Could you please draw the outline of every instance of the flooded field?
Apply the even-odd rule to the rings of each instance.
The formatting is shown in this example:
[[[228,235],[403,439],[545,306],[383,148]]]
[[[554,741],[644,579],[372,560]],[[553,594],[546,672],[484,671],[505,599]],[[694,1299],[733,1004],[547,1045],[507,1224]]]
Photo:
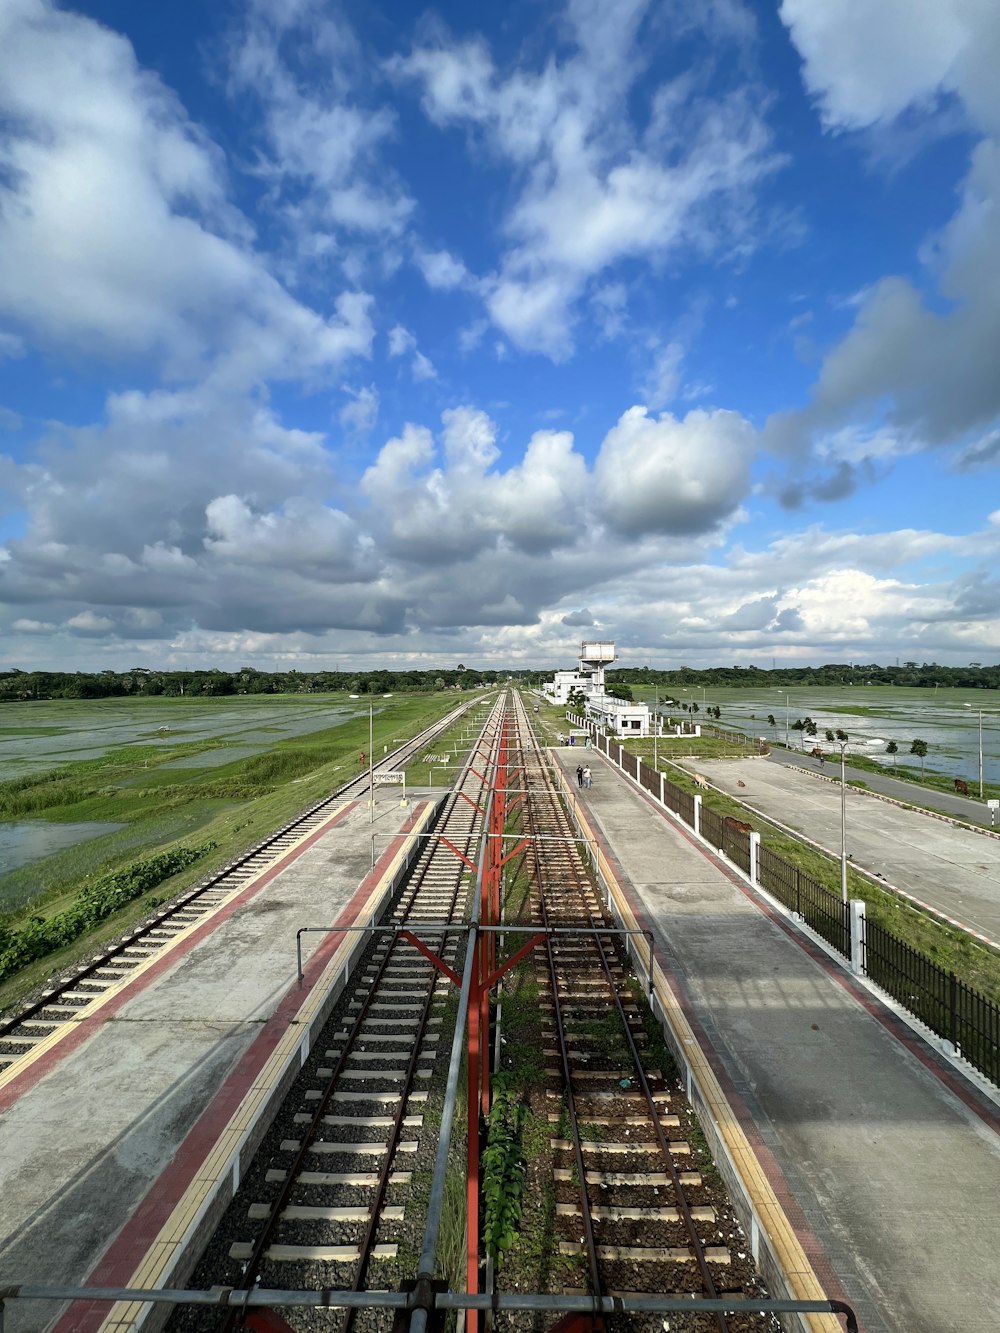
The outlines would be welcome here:
[[[42,859],[71,846],[119,830],[123,825],[107,822],[57,823],[38,820],[12,823],[0,823],[0,875]]]
[[[721,708],[720,726],[730,725],[749,734],[784,743],[787,729],[789,746],[810,749],[817,744],[827,747],[824,737],[826,729],[843,729],[850,737],[848,751],[884,761],[891,769],[892,757],[884,753],[887,742],[895,741],[898,747],[897,762],[918,767],[921,761],[909,753],[914,738],[927,741],[926,770],[978,780],[979,764],[980,709],[982,713],[983,770],[985,782],[1000,782],[1000,696],[994,691],[947,689],[900,689],[888,686],[868,687],[805,687],[756,690],[697,688],[674,692],[680,703],[698,702],[700,721],[708,705]],[[820,731],[814,740],[793,729],[796,720],[811,717]],[[643,686],[642,697],[652,702],[653,690]],[[774,726],[767,721],[769,714],[775,718]]]
[[[278,741],[331,727],[368,711],[360,705],[327,697],[275,700],[264,696],[200,700],[166,699],[71,701],[46,701],[5,705],[0,711],[0,781],[56,767],[68,762],[100,758],[119,746],[146,745],[174,748],[178,743],[208,741],[248,748],[242,752],[261,752]]]

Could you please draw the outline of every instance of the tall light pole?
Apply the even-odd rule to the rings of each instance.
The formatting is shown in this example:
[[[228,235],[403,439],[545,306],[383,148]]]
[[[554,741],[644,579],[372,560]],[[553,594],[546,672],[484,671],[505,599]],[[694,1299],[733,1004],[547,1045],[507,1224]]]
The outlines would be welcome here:
[[[657,746],[658,732],[658,685],[655,690],[654,717],[654,730],[653,734],[654,744],[653,750],[654,764],[654,771],[658,771],[658,750]]]
[[[979,799],[983,801],[984,795],[983,743],[982,718],[982,710],[981,707],[978,711],[979,737],[978,755],[979,763]],[[972,710],[972,705],[965,703],[963,707]]]
[[[842,903],[846,906],[848,902],[846,838],[846,791],[845,768],[845,753],[848,741],[840,741],[841,761],[841,891]]]
[[[374,823],[374,785],[373,781],[374,769],[373,740],[373,704],[370,700],[369,709],[369,796],[370,823]]]

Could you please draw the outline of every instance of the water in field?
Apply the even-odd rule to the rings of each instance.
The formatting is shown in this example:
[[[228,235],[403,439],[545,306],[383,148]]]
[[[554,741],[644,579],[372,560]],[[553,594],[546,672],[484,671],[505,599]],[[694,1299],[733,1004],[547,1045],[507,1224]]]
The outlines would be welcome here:
[[[326,700],[284,700],[249,698],[198,701],[170,700],[45,701],[4,705],[0,711],[0,781],[58,767],[67,762],[95,759],[122,745],[172,746],[185,742],[215,740],[221,743],[265,749],[278,742],[334,726],[367,713],[367,707]],[[207,767],[213,762],[204,755],[196,762]]]
[[[15,823],[0,823],[0,875],[37,861],[73,845],[121,829],[123,824],[94,822],[78,823],[48,823],[44,821],[27,821]]]
[[[885,762],[891,770],[892,758],[884,752],[888,741],[897,742],[896,762],[920,768],[920,759],[909,753],[914,738],[926,741],[928,749],[924,762],[926,770],[967,778],[971,785],[979,781],[979,714],[982,709],[983,774],[985,782],[1000,782],[1000,695],[995,691],[960,689],[898,689],[890,686],[868,687],[803,687],[741,690],[696,687],[672,692],[678,704],[697,702],[699,710],[695,720],[706,720],[705,707],[718,706],[722,712],[719,723],[771,741],[785,742],[787,697],[787,737],[790,747],[811,749],[815,744],[829,750],[824,734],[827,729],[847,731],[849,738],[848,751]],[[793,728],[794,721],[808,717],[818,725],[818,736],[812,740]],[[663,705],[663,710],[683,719],[689,715],[680,707]],[[653,701],[653,689],[640,686],[635,695]]]

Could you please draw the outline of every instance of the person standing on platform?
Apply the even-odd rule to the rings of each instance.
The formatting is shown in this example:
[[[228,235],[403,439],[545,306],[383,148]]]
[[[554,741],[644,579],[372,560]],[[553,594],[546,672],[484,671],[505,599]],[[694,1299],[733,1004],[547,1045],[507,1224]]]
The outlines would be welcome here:
[[[584,770],[582,765],[577,765],[576,771],[578,786],[583,788]]]
[[[588,764],[583,770],[583,783],[586,788],[592,788],[592,772]]]

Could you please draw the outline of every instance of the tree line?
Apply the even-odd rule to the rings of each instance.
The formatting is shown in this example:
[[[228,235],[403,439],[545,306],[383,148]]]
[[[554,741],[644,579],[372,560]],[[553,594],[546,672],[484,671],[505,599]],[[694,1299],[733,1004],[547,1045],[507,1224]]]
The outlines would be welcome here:
[[[0,703],[41,699],[94,699],[116,697],[215,697],[254,694],[287,694],[344,692],[361,695],[434,691],[452,688],[472,689],[498,683],[496,671],[483,672],[460,665],[455,668],[398,672],[383,670],[364,672],[312,671],[261,671],[247,666],[233,672],[217,670],[191,671],[164,671],[138,667],[119,672],[108,670],[97,673],[11,670],[0,672]],[[508,673],[503,672],[499,681],[505,681]]]

